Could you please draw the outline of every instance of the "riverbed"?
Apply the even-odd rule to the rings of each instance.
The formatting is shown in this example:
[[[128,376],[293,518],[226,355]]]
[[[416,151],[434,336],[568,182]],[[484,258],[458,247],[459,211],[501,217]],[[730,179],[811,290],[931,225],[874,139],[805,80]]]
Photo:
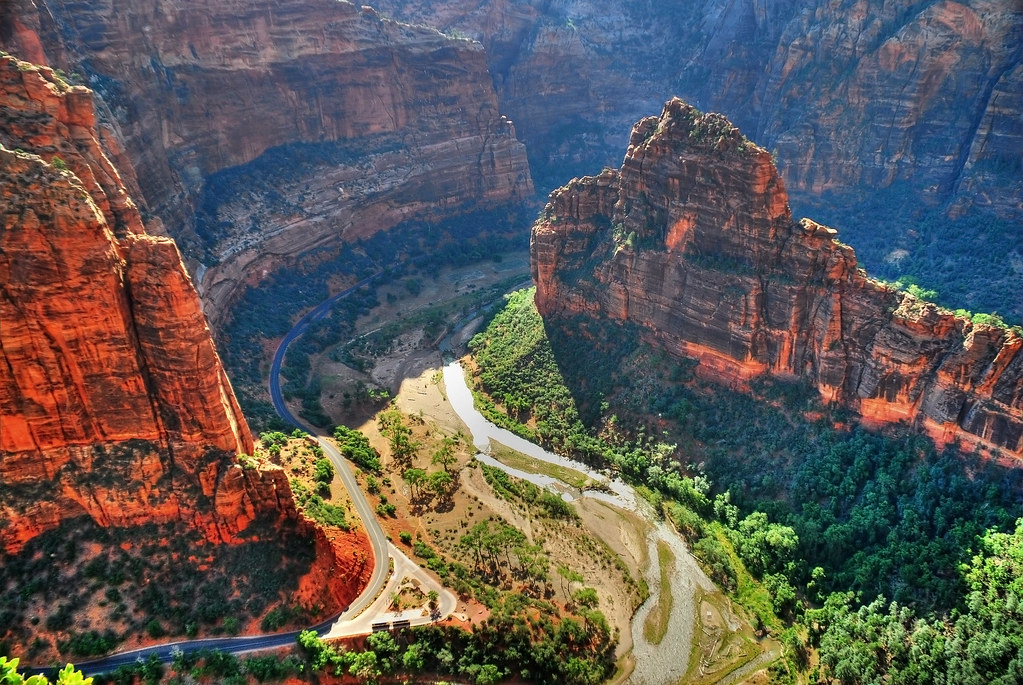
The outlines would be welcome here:
[[[631,627],[635,668],[626,682],[635,685],[674,685],[683,679],[688,669],[694,634],[698,626],[697,591],[714,592],[715,586],[699,567],[681,538],[630,485],[617,478],[611,478],[587,465],[555,454],[490,422],[476,409],[460,363],[456,360],[444,365],[443,376],[447,397],[452,408],[471,433],[474,446],[479,453],[477,459],[544,488],[559,492],[568,500],[584,497],[599,499],[608,504],[639,515],[652,525],[647,540],[650,561],[645,573],[651,595],[635,613]],[[533,458],[579,471],[600,485],[598,489],[579,490],[553,477],[510,468],[490,456],[491,440]],[[658,540],[668,545],[676,559],[670,569],[670,587],[674,602],[666,632],[659,644],[650,643],[643,635],[643,625],[647,615],[657,602],[661,586],[657,550]]]

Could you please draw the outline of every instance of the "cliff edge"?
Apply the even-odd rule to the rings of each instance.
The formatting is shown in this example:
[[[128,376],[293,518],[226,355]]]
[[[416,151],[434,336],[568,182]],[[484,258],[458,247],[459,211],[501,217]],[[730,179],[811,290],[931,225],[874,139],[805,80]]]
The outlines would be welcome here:
[[[68,4],[46,0],[15,0],[0,9],[0,45],[15,55],[77,73],[102,99],[101,110],[138,173],[139,198],[179,244],[214,327],[230,313],[230,305],[248,283],[317,248],[352,243],[413,218],[444,219],[477,207],[493,207],[533,197],[526,153],[511,122],[500,114],[482,45],[425,28],[387,20],[372,9],[342,0],[232,0],[214,3],[185,3],[176,1]]]
[[[283,471],[242,471],[233,455],[254,450],[251,435],[218,357],[196,293],[171,239],[147,235],[120,173],[105,155],[89,89],[70,85],[50,69],[0,55],[0,335],[0,506],[3,512],[0,542],[9,552],[34,535],[66,519],[87,514],[104,526],[179,519],[191,522],[215,539],[229,539],[262,512],[297,516]]]
[[[974,323],[865,276],[851,248],[837,241],[837,231],[806,219],[793,221],[785,188],[769,153],[748,140],[721,115],[702,113],[678,99],[672,99],[659,117],[645,118],[634,127],[622,168],[575,180],[554,192],[531,233],[531,255],[538,311],[551,322],[576,314],[637,323],[655,344],[675,354],[699,359],[701,374],[739,387],[760,374],[809,379],[824,400],[851,408],[868,426],[904,422],[932,436],[940,444],[957,441],[1018,460],[1023,454],[1023,339],[1017,329]]]

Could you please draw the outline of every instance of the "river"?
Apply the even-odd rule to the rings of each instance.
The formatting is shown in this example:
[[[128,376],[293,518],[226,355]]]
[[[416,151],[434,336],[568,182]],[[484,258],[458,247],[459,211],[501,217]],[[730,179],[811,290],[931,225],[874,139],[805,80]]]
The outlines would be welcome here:
[[[584,464],[555,454],[488,421],[474,406],[471,392],[466,384],[463,369],[457,360],[445,364],[443,375],[447,396],[452,408],[469,429],[480,461],[546,488],[556,486],[566,499],[578,497],[593,497],[641,516],[653,526],[647,540],[650,563],[644,573],[652,594],[634,615],[631,628],[635,667],[627,682],[633,685],[673,685],[682,680],[687,670],[697,616],[695,601],[698,589],[713,593],[715,586],[699,567],[682,538],[654,512],[653,508],[630,486],[619,479],[612,479]],[[489,456],[491,440],[536,459],[573,469],[604,485],[606,489],[580,491],[550,476],[529,473],[508,467]],[[657,602],[661,584],[657,550],[657,541],[665,541],[676,558],[670,569],[670,584],[673,604],[666,634],[660,644],[652,644],[643,637],[643,625],[647,615]]]

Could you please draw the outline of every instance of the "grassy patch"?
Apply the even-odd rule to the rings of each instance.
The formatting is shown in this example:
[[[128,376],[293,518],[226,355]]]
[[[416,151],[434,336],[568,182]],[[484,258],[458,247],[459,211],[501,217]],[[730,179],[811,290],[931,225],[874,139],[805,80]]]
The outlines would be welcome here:
[[[773,610],[770,593],[750,573],[736,552],[724,526],[719,522],[713,521],[708,524],[708,536],[714,538],[728,557],[735,575],[735,586],[734,599],[754,616],[754,624],[775,632],[783,627]]]
[[[685,682],[696,685],[708,685],[719,682],[757,657],[763,650],[746,628],[738,631],[731,630],[722,617],[730,613],[729,601],[723,594],[698,592],[695,603],[700,620],[699,629],[695,631],[689,659],[689,665]]]
[[[581,490],[594,484],[594,480],[577,470],[563,466],[546,462],[526,455],[491,440],[493,446],[492,455],[495,459],[508,466],[525,472],[543,475],[557,479],[573,487]]]
[[[647,616],[643,628],[643,633],[646,640],[653,644],[660,644],[666,633],[673,606],[673,598],[670,579],[671,568],[675,560],[674,556],[669,547],[663,540],[658,540],[657,545],[658,559],[660,578],[660,591],[657,601]]]

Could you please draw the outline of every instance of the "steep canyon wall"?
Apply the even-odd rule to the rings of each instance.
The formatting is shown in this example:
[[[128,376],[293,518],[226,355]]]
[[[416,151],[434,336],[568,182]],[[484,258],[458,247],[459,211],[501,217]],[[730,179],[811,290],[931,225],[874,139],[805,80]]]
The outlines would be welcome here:
[[[280,468],[242,470],[233,455],[253,450],[252,438],[215,349],[199,301],[172,240],[146,234],[123,177],[104,152],[89,89],[68,84],[52,71],[6,56],[0,57],[0,493],[0,544],[9,550],[65,519],[87,514],[104,526],[183,520],[217,540],[229,540],[261,514],[298,518],[286,478]]]
[[[903,422],[929,434],[940,443],[956,441],[1011,459],[1023,458],[1023,340],[1018,329],[977,324],[864,276],[852,248],[837,241],[837,232],[807,219],[793,220],[784,184],[768,152],[752,143],[720,115],[703,114],[677,99],[667,103],[660,117],[648,117],[635,126],[622,168],[579,179],[554,192],[532,231],[531,254],[537,306],[549,323],[577,314],[639,324],[655,344],[675,354],[699,359],[699,373],[738,386],[761,374],[807,379],[826,401],[849,407],[869,426]]]
[[[332,0],[242,1],[195,4],[166,0],[150,3],[115,0],[86,4],[33,0],[15,0],[0,8],[0,42],[8,51],[78,72],[101,97],[106,119],[135,167],[147,215],[161,219],[166,231],[178,240],[214,324],[244,279],[318,246],[353,241],[412,217],[448,216],[470,208],[495,206],[533,195],[527,160],[510,121],[501,116],[481,45],[447,37],[434,30],[385,20],[369,8]],[[206,185],[221,172],[271,173],[282,148],[302,162],[274,176],[274,191],[261,193]]]
[[[701,109],[723,113],[757,143],[773,153],[799,214],[818,217],[841,229],[871,273],[893,279],[907,275],[936,290],[945,306],[999,312],[1018,323],[1023,317],[1023,67],[1023,6],[1016,0],[835,0],[714,0],[698,3],[657,2],[649,0],[428,0],[376,0],[380,11],[476,38],[484,43],[502,111],[513,119],[528,150],[537,186],[553,189],[572,177],[596,173],[604,165],[617,165],[633,124],[677,95]]]
[[[1023,90],[1023,6],[1013,0],[902,0],[893,3],[877,0],[729,2],[717,0],[696,5],[620,0],[487,0],[483,2],[378,0],[375,7],[394,16],[469,35],[485,44],[503,112],[514,118],[540,174],[560,184],[559,176],[615,161],[632,125],[671,96],[677,95],[704,110],[722,112],[764,148],[775,150],[790,193],[886,186],[898,180],[909,181],[923,199],[989,206],[1004,216],[1021,217],[1023,186],[1018,175],[1023,139],[1019,115]]]

